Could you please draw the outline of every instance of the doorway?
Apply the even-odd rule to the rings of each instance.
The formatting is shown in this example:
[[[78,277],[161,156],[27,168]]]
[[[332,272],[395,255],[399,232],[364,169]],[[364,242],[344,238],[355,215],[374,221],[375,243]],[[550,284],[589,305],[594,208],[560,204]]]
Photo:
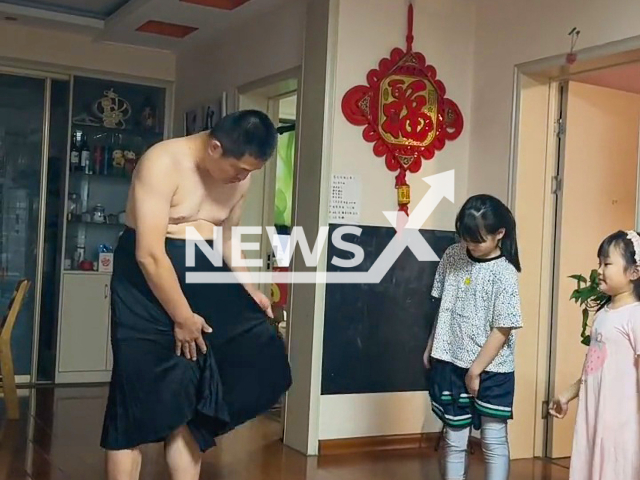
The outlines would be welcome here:
[[[640,133],[640,94],[609,88],[606,79],[618,73],[604,70],[596,74],[579,75],[559,85],[558,91],[559,119],[555,129],[558,141],[557,171],[553,186],[556,202],[552,325],[549,388],[550,395],[564,390],[581,376],[586,348],[581,342],[582,320],[580,307],[569,299],[577,283],[569,277],[578,274],[588,278],[592,269],[597,268],[597,250],[601,241],[616,230],[635,229],[638,164],[638,141]],[[548,418],[546,456],[554,459],[570,457],[572,445],[576,408],[575,403],[563,422]]]
[[[253,271],[271,272],[286,271],[290,269],[289,241],[293,224],[295,200],[295,179],[298,137],[297,121],[298,115],[297,89],[299,73],[298,69],[265,79],[237,89],[237,109],[257,109],[266,112],[276,126],[278,134],[277,147],[273,156],[261,170],[252,173],[251,186],[246,198],[241,220],[241,226],[252,227],[255,234],[243,235],[243,242],[250,240],[254,245],[252,250],[244,251],[246,259],[255,261],[255,265],[248,268]],[[271,298],[274,317],[274,326],[285,342],[288,349],[291,299],[289,284],[260,283],[260,289]],[[269,412],[272,417],[281,423],[283,431],[285,427],[286,396]],[[267,233],[267,227],[276,233],[273,243]]]
[[[579,54],[580,61],[568,66],[560,56],[517,66],[514,96],[514,114],[511,158],[509,203],[518,221],[519,240],[524,268],[521,277],[522,306],[527,325],[519,337],[519,349],[516,353],[519,374],[516,403],[522,417],[512,422],[519,435],[511,441],[518,444],[518,449],[531,451],[532,456],[551,458],[566,467],[571,453],[576,404],[572,403],[570,416],[561,421],[551,419],[546,413],[548,400],[577,380],[581,373],[586,347],[581,343],[582,317],[580,307],[569,298],[577,283],[567,276],[575,274],[587,275],[597,264],[597,248],[602,239],[615,230],[637,228],[638,166],[638,141],[640,134],[639,89],[633,92],[628,86],[639,82],[625,81],[620,69],[640,69],[640,50],[628,50],[629,44],[591,49]]]

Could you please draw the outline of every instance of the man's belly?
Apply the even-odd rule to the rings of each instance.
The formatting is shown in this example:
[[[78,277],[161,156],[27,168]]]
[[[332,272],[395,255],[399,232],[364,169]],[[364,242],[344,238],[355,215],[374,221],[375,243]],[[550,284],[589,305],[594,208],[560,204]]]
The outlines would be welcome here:
[[[181,239],[185,239],[189,236],[192,236],[192,231],[195,230],[204,240],[213,240],[215,237],[215,225],[209,222],[199,220],[197,221],[180,223],[176,224],[169,224],[167,230],[167,238]]]

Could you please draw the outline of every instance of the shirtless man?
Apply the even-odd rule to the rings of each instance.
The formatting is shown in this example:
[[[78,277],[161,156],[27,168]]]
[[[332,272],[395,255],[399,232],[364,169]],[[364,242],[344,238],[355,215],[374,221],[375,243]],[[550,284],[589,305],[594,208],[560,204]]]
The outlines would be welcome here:
[[[223,259],[233,272],[240,273],[248,271],[231,263],[232,238],[231,229],[239,223],[251,173],[262,168],[275,150],[277,134],[274,125],[264,113],[256,111],[242,111],[223,117],[211,131],[162,142],[151,148],[141,159],[134,174],[126,212],[127,229],[122,235],[115,253],[112,292],[114,368],[101,445],[107,450],[108,480],[136,480],[139,476],[141,461],[140,444],[164,440],[167,461],[173,480],[195,480],[199,476],[201,452],[210,447],[217,432],[210,426],[228,420],[226,409],[205,412],[208,421],[198,423],[202,400],[198,380],[205,369],[214,369],[206,374],[215,377],[225,358],[209,361],[206,356],[212,344],[205,340],[218,309],[205,318],[194,311],[199,298],[190,298],[181,277],[179,262],[170,252],[170,246],[185,240],[187,227],[195,227],[203,238],[213,240],[214,226],[223,226]],[[255,285],[245,282],[244,287],[265,315],[272,316],[270,301]],[[174,344],[168,357],[167,346],[167,317],[172,321]],[[288,375],[288,363],[274,383],[277,389],[288,388],[281,383]],[[206,285],[212,302],[216,302],[217,285]],[[269,340],[277,352],[281,348]],[[159,313],[157,301],[164,311]],[[238,319],[222,319],[230,323]],[[250,337],[245,345],[253,345]],[[223,433],[231,428],[221,427]]]

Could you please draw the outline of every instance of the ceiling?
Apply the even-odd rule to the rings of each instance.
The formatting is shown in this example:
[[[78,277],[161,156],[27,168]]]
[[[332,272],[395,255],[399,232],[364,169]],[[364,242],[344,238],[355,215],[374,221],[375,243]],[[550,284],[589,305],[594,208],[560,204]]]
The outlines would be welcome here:
[[[640,63],[628,63],[630,64],[621,65],[579,74],[571,77],[571,80],[592,85],[599,86],[631,93],[640,94]]]
[[[45,10],[53,12],[63,13],[100,19],[104,20],[114,13],[128,1],[126,0],[4,0],[7,4]]]
[[[15,21],[22,24],[86,34],[99,41],[124,44],[176,52],[220,35],[250,18],[270,11],[285,3],[302,0],[0,0],[0,19]]]

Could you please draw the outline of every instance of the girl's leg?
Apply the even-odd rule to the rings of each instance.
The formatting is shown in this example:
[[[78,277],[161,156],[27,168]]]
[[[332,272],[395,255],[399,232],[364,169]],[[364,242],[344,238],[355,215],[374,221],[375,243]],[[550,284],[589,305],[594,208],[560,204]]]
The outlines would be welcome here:
[[[487,417],[482,417],[482,426],[481,430],[482,444],[486,468],[485,480],[507,480],[509,476],[510,456],[506,421]]]
[[[107,480],[139,480],[142,459],[141,450],[137,449],[114,451],[106,451],[106,460]]]
[[[185,425],[172,434],[165,442],[165,455],[172,480],[198,480],[200,473],[202,455],[198,446],[187,426]]]
[[[442,475],[444,480],[466,480],[467,464],[468,460],[467,455],[468,442],[470,431],[470,427],[462,428],[458,428],[446,427],[444,438],[444,461],[442,467]]]

